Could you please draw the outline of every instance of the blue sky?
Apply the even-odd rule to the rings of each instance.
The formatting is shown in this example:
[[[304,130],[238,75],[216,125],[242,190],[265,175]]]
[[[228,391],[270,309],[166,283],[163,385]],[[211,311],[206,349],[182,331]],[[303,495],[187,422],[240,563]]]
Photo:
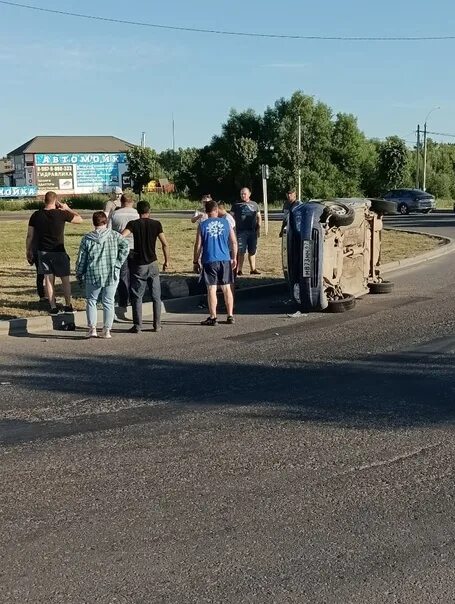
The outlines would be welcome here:
[[[230,108],[263,110],[277,99],[299,89],[329,104],[334,111],[352,112],[358,117],[359,126],[367,135],[381,138],[394,133],[410,140],[417,123],[422,123],[430,108],[441,106],[430,118],[431,131],[455,133],[455,81],[452,68],[455,41],[426,42],[340,42],[277,40],[227,37],[150,29],[46,14],[0,5],[0,57],[1,87],[0,156],[36,135],[112,134],[137,143],[143,130],[147,132],[147,143],[159,150],[172,146],[172,112],[175,117],[177,146],[203,146],[218,131]],[[130,0],[124,3],[117,0],[27,0],[32,5],[126,19],[193,27],[295,34],[398,36],[455,34],[455,2],[451,0],[383,0],[379,3],[366,0],[283,0],[274,3],[261,0]]]

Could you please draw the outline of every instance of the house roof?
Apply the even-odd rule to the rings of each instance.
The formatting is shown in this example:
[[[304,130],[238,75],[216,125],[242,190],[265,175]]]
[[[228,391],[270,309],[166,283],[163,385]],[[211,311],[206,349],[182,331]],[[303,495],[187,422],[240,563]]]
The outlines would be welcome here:
[[[11,156],[20,155],[24,153],[115,153],[127,151],[135,145],[113,136],[36,136],[6,155]]]

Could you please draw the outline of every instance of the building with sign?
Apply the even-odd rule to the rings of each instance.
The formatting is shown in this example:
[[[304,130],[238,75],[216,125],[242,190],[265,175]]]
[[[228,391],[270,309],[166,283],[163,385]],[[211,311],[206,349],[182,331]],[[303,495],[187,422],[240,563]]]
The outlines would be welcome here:
[[[40,136],[32,139],[6,155],[14,167],[8,184],[15,187],[36,187],[39,196],[50,190],[62,195],[104,192],[110,192],[115,186],[124,186],[124,176],[127,171],[126,152],[134,146],[127,142],[112,136]]]

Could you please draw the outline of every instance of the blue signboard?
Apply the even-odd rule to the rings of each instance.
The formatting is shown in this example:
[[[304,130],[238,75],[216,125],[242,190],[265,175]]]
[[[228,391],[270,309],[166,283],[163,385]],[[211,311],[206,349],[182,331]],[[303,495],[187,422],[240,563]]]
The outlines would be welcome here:
[[[15,187],[7,186],[0,186],[0,198],[13,198],[32,197],[36,197],[38,193],[38,187],[34,186],[19,186]]]
[[[126,163],[126,153],[85,153],[83,154],[35,154],[35,161],[36,165],[64,165],[68,164],[81,165],[90,165],[111,164]]]

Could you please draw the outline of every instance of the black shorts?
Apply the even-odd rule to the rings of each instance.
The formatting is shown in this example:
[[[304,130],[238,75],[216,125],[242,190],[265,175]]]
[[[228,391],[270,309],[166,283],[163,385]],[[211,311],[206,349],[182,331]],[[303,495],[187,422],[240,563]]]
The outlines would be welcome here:
[[[66,252],[55,252],[37,251],[37,266],[38,274],[47,275],[53,275],[61,278],[62,277],[70,276],[70,259]]]
[[[234,282],[232,266],[231,261],[219,261],[215,262],[209,263],[203,265],[203,275],[206,286],[228,285]]]

